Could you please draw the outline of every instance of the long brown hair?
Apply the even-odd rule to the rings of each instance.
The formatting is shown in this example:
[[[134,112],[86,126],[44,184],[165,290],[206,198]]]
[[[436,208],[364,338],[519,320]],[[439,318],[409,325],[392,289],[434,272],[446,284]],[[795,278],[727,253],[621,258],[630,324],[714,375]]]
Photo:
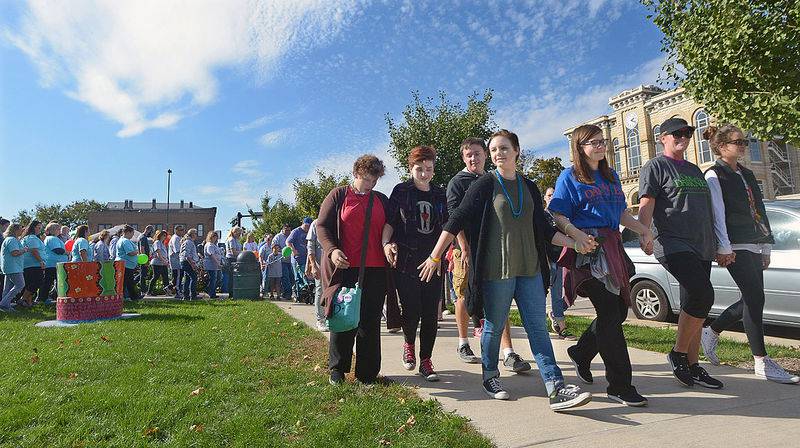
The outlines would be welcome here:
[[[592,137],[598,134],[602,136],[602,129],[595,125],[582,125],[575,129],[572,134],[572,138],[570,143],[574,169],[573,174],[578,181],[587,184],[594,184],[594,180],[591,174],[591,168],[581,147],[581,143],[585,143]],[[611,183],[616,181],[606,158],[599,161],[599,170],[602,176]]]

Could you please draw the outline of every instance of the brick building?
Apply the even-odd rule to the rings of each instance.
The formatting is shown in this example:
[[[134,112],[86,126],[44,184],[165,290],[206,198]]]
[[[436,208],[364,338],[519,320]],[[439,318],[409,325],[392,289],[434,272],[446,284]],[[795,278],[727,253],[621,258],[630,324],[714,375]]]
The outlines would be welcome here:
[[[217,207],[197,207],[191,202],[186,203],[183,199],[178,203],[169,203],[169,210],[166,203],[157,203],[154,198],[151,202],[135,202],[129,199],[122,202],[109,202],[106,206],[106,210],[90,213],[88,217],[88,224],[90,232],[95,232],[121,224],[128,224],[141,231],[148,225],[153,225],[158,230],[165,229],[168,219],[170,234],[176,225],[182,225],[186,228],[196,228],[203,238],[208,231],[214,231],[214,225]]]
[[[671,117],[680,117],[697,128],[686,154],[686,159],[696,164],[704,171],[717,160],[707,141],[702,138],[702,131],[712,122],[712,118],[701,105],[688,96],[682,88],[667,91],[658,87],[642,85],[622,92],[608,100],[613,112],[590,120],[582,124],[593,124],[600,127],[608,141],[607,158],[612,166],[618,173],[629,205],[635,210],[639,202],[638,185],[640,168],[650,159],[662,153],[664,149],[657,137],[660,133],[659,127],[662,122]],[[800,188],[800,156],[796,148],[783,140],[760,141],[747,133],[750,144],[741,163],[753,171],[765,197],[771,199],[777,196],[798,193]],[[569,140],[576,126],[563,132]]]

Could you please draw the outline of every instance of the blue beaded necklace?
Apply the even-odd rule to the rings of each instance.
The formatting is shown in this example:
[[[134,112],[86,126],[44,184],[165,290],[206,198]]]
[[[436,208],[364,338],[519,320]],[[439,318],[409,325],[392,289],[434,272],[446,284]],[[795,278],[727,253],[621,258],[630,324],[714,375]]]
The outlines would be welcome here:
[[[518,208],[516,211],[514,208],[513,203],[507,190],[504,184],[504,181],[498,170],[495,170],[495,174],[500,184],[504,194],[508,202],[513,218],[518,218],[521,216],[523,209],[523,196],[521,176],[518,174],[516,174],[517,185],[518,199]]]

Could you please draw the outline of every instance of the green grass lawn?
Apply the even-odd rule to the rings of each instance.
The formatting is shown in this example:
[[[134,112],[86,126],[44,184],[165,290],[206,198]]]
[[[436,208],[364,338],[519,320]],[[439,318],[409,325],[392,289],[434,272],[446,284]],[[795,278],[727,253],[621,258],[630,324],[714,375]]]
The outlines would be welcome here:
[[[657,328],[624,324],[623,328],[628,346],[656,352],[667,353],[672,349],[676,336],[676,330],[669,328]],[[719,344],[717,353],[721,361],[726,364],[737,365],[741,363],[751,362],[753,358],[748,344],[721,338]],[[766,349],[772,358],[800,358],[800,350],[794,348],[767,344]],[[566,319],[570,332],[578,336],[590,325],[592,319],[567,315]],[[518,310],[511,310],[510,317],[512,325],[522,326]]]
[[[474,431],[464,418],[442,411],[437,401],[420,399],[412,390],[399,385],[365,387],[351,382],[337,388],[327,383],[327,341],[322,335],[287,316],[274,305],[266,302],[229,301],[221,302],[144,302],[126,306],[126,312],[140,312],[141,318],[86,324],[71,328],[36,328],[33,323],[54,318],[54,310],[40,307],[12,316],[0,314],[0,445],[17,447],[174,446],[318,446],[323,447],[358,446],[458,447],[491,446],[489,441]]]

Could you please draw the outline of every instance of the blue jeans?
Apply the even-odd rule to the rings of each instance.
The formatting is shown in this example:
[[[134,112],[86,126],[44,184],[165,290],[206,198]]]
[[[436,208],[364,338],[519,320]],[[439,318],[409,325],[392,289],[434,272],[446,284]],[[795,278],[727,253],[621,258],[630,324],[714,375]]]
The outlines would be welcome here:
[[[207,288],[207,292],[211,298],[217,297],[216,296],[217,281],[220,276],[220,270],[208,270],[209,278]]]
[[[484,381],[499,376],[498,363],[501,336],[509,313],[512,298],[516,301],[523,324],[526,331],[532,352],[548,394],[552,394],[564,382],[562,373],[556,363],[545,320],[545,295],[541,273],[531,277],[516,277],[511,279],[483,281],[485,321],[481,338],[481,352],[483,376]]]
[[[562,268],[556,265],[556,263],[550,263],[550,282],[551,286],[550,290],[551,308],[553,317],[563,319],[564,317],[564,312],[567,307],[563,297],[563,279],[562,281],[563,272]]]
[[[182,270],[184,274],[183,283],[183,299],[188,300],[195,299],[197,295],[196,286],[197,288],[197,274],[190,264],[185,261],[182,264]]]
[[[294,275],[291,263],[289,262],[281,262],[282,270],[282,279],[281,283],[282,289],[282,294],[283,298],[287,298],[291,297],[293,284],[294,284]]]
[[[2,293],[2,299],[0,299],[0,307],[6,309],[10,308],[12,299],[23,290],[25,285],[24,276],[22,272],[18,273],[6,274],[4,286]]]

